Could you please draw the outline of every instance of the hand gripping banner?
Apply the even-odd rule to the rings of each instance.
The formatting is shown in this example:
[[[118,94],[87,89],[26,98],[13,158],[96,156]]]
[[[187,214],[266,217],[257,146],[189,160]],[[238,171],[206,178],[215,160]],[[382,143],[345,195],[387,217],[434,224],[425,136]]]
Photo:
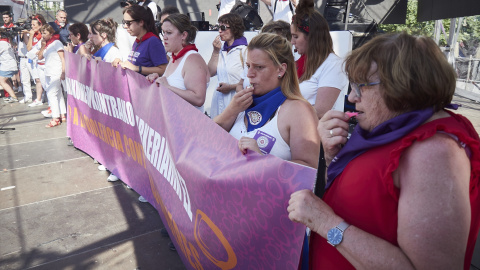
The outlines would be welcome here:
[[[186,267],[190,269],[297,269],[306,227],[290,221],[286,210],[291,193],[303,189],[312,189],[315,176],[315,169],[285,161],[271,155],[260,155],[252,151],[243,156],[237,146],[237,140],[194,107],[169,90],[151,84],[142,76],[132,71],[112,67],[109,63],[90,61],[71,53],[66,53],[68,104],[68,125],[67,132],[76,147],[92,156],[149,201],[157,210]]]

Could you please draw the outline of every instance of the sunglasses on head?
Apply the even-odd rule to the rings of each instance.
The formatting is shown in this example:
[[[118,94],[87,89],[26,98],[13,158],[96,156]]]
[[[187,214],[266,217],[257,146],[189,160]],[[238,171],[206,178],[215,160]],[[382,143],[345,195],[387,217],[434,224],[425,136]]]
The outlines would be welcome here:
[[[226,31],[227,29],[231,29],[230,28],[229,26],[222,25],[220,25],[218,26],[219,30]]]
[[[130,26],[132,22],[135,22],[139,20],[122,20],[122,24],[128,27]]]

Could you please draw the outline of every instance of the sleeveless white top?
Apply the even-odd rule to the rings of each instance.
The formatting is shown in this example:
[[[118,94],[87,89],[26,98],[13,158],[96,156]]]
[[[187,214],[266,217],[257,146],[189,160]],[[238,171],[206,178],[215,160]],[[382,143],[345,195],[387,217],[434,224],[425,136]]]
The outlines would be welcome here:
[[[247,132],[247,128],[245,125],[245,112],[241,112],[238,116],[234,124],[229,133],[238,140],[242,137],[247,137],[256,139],[259,146],[262,152],[271,154],[280,158],[284,160],[291,161],[291,150],[289,145],[285,142],[280,133],[278,129],[278,113],[281,107],[279,107],[274,117],[267,123],[263,126],[259,128],[249,132]],[[271,145],[273,142],[273,148]]]
[[[185,62],[189,55],[193,54],[197,54],[199,53],[193,50],[189,50],[182,58],[181,61],[174,72],[167,77],[166,78],[169,84],[170,85],[177,88],[184,90],[186,90],[184,79],[182,75],[183,65],[184,67]],[[203,113],[204,113],[204,106],[202,105],[201,107],[195,106],[194,107],[198,109]],[[170,65],[170,61],[166,69],[167,70]],[[208,83],[207,86],[208,88]]]

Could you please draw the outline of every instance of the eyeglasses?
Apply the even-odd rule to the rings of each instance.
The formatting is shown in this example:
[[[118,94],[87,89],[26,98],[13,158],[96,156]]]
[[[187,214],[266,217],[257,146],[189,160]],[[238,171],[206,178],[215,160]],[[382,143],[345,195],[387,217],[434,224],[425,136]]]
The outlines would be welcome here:
[[[372,86],[380,84],[382,82],[378,82],[366,83],[359,84],[352,82],[350,82],[350,87],[351,85],[352,90],[354,90],[357,96],[360,97],[361,97],[361,87],[368,86]]]
[[[223,25],[219,25],[218,28],[219,30],[226,31],[227,29],[231,29],[229,28],[231,27]]]
[[[127,27],[129,27],[133,21],[134,22],[135,22],[139,20],[122,20],[122,24]]]

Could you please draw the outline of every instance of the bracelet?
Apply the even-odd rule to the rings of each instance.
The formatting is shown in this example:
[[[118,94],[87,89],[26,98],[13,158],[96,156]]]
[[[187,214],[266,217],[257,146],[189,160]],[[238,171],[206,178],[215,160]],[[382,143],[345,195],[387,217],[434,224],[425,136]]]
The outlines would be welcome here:
[[[137,72],[141,74],[142,72],[142,66],[139,66],[139,71]]]

